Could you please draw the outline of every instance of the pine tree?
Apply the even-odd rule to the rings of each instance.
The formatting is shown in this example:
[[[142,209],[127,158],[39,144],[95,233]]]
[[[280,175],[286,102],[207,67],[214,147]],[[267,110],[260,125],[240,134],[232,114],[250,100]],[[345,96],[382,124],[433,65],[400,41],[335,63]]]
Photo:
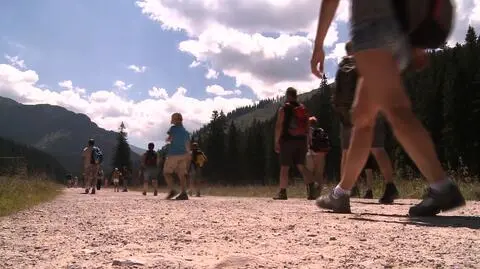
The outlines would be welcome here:
[[[132,164],[130,154],[130,148],[127,139],[126,127],[123,121],[119,127],[119,131],[117,137],[117,144],[114,150],[114,154],[113,158],[112,163],[113,166],[120,169],[120,168],[125,166],[130,170],[131,170]]]

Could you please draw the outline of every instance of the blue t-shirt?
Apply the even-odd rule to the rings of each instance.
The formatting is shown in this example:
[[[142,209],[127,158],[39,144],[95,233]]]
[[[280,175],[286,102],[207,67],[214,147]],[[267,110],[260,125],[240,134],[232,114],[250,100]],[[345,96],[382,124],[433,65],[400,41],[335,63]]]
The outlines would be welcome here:
[[[174,125],[172,126],[171,126],[167,133],[171,136],[171,139],[170,144],[167,151],[167,156],[182,155],[186,154],[187,153],[186,144],[190,139],[190,135],[188,131],[182,126],[184,125]]]

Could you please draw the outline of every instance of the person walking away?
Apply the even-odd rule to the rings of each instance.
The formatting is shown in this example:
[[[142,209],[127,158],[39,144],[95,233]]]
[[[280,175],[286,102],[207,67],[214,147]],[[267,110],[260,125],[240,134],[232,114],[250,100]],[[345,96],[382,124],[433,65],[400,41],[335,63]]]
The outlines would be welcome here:
[[[94,139],[90,139],[87,144],[87,147],[83,148],[82,156],[84,167],[85,189],[85,193],[88,194],[91,188],[91,194],[95,194],[95,190],[98,170],[99,170],[99,167],[103,160],[103,154],[99,148],[95,146],[95,142]]]
[[[359,77],[355,60],[353,54],[352,44],[350,40],[345,44],[346,55],[339,64],[335,79],[336,83],[336,88],[332,97],[332,103],[337,114],[340,120],[341,142],[342,151],[341,168],[341,175],[344,171],[345,161],[350,143],[353,124],[351,118],[351,109],[353,102]],[[385,149],[386,130],[387,126],[383,116],[378,113],[373,133],[374,137],[370,151],[377,161],[378,164],[386,183],[384,193],[378,201],[383,204],[391,204],[399,196],[398,191],[393,181],[393,166],[390,158]],[[352,187],[351,196],[355,196],[360,194],[356,184]]]
[[[120,182],[121,173],[118,168],[114,168],[114,170],[112,174],[112,180],[114,187],[114,192],[119,192],[119,188]]]
[[[280,161],[280,176],[279,191],[273,200],[288,200],[286,189],[288,185],[289,167],[295,165],[303,176],[307,189],[307,199],[314,200],[317,196],[311,172],[306,169],[305,164],[305,160],[308,149],[309,135],[309,117],[308,112],[305,106],[297,101],[297,90],[290,86],[286,91],[286,103],[278,110],[275,128],[274,143],[275,152],[279,153]]]
[[[143,182],[143,195],[147,194],[149,180],[151,179],[154,190],[153,195],[156,196],[158,195],[158,183],[157,179],[158,173],[158,166],[160,162],[158,154],[154,149],[154,143],[150,142],[148,145],[148,149],[142,156],[142,163],[143,177],[144,175]]]
[[[123,188],[122,192],[128,192],[128,188],[127,188],[129,180],[130,180],[131,174],[127,166],[123,166],[121,171],[122,177],[121,176]]]
[[[316,203],[320,208],[329,209],[339,213],[351,213],[349,193],[362,170],[369,155],[370,148],[364,145],[372,145],[376,117],[380,111],[390,124],[394,135],[425,177],[429,183],[428,195],[418,204],[409,209],[409,216],[433,216],[443,211],[451,210],[465,205],[465,200],[458,187],[446,174],[436,154],[432,140],[427,131],[413,112],[409,98],[402,82],[401,72],[414,63],[422,62],[412,58],[422,57],[421,48],[437,48],[445,42],[451,27],[453,7],[449,1],[442,1],[442,5],[435,1],[435,6],[426,7],[430,1],[400,1],[396,2],[380,0],[352,0],[350,12],[352,47],[358,70],[362,77],[358,83],[353,106],[352,117],[354,125],[348,151],[343,167],[342,180],[329,194],[319,197]],[[324,71],[324,58],[323,43],[338,6],[340,0],[322,0],[317,30],[311,62],[312,73],[321,79]],[[410,9],[404,9],[403,15],[399,16],[399,6],[406,3],[419,6],[417,14]],[[431,22],[426,24],[417,24],[418,28],[412,28],[404,22],[413,21],[407,16],[417,16],[415,19]],[[430,12],[423,16],[420,11],[423,6]],[[432,12],[433,8],[441,9],[436,12]],[[440,25],[447,26],[447,32]],[[436,18],[427,14],[437,14]],[[437,43],[427,43],[436,39]],[[444,19],[443,23],[437,22]]]
[[[309,148],[306,159],[307,169],[313,174],[313,178],[316,183],[317,181],[317,190],[318,194],[320,194],[324,185],[324,178],[325,158],[331,147],[330,141],[327,133],[324,129],[315,127],[317,123],[317,118],[313,116],[309,118],[310,128],[310,137]]]
[[[164,165],[163,170],[164,177],[168,187],[170,190],[166,198],[167,199],[171,199],[176,196],[178,192],[174,189],[173,182],[173,174],[175,173],[178,177],[180,181],[181,191],[179,195],[174,199],[179,200],[188,200],[188,195],[186,191],[186,182],[187,170],[190,157],[190,135],[183,125],[183,116],[179,113],[172,113],[171,120],[172,125],[167,133],[170,144],[168,148]]]
[[[204,165],[208,160],[204,153],[199,147],[197,142],[193,142],[192,145],[191,157],[191,161],[189,167],[189,171],[188,176],[189,174],[191,190],[195,191],[197,197],[201,196],[200,188],[201,189],[202,174],[202,170]]]

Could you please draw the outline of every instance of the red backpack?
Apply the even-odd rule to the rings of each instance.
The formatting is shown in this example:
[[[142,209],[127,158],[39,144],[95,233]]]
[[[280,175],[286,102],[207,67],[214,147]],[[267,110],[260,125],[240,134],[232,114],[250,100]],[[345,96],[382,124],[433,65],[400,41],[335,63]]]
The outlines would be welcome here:
[[[302,104],[295,105],[287,102],[284,107],[291,109],[291,113],[292,113],[290,121],[288,125],[288,133],[292,136],[302,136],[307,135],[308,131],[308,121],[309,115],[307,110],[305,106]]]
[[[451,0],[393,0],[392,2],[396,16],[404,31],[409,37],[410,42],[413,47],[434,49],[442,46],[447,40],[453,27],[455,12],[455,7]]]

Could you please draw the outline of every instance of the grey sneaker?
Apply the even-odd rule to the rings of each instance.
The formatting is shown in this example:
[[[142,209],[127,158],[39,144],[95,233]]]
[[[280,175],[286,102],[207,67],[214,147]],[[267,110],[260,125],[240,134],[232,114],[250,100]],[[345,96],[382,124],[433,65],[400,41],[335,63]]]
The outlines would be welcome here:
[[[326,194],[320,197],[316,200],[316,205],[321,208],[326,209],[332,210],[335,213],[351,213],[350,204],[350,197],[347,195],[343,195],[337,198],[336,199],[333,195],[333,190],[328,194]]]
[[[441,212],[449,211],[454,209],[465,205],[465,200],[458,187],[458,186],[451,182],[444,191],[437,191],[429,188],[427,193],[423,200],[417,205],[413,206],[409,209],[409,215],[413,217],[430,216],[434,216]]]

